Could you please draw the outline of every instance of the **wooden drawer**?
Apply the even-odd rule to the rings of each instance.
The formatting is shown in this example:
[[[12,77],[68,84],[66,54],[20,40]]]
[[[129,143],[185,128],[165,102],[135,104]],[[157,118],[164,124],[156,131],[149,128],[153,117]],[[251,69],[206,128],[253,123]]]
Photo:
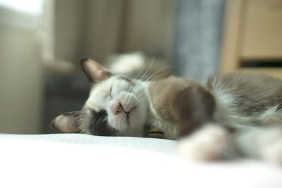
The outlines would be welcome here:
[[[243,5],[244,3],[242,14],[242,33],[240,53],[242,58],[247,59],[259,59],[257,58],[269,59],[282,58],[282,0],[247,0],[243,1]]]
[[[240,72],[251,73],[264,74],[277,78],[282,79],[282,69],[280,68],[243,68],[236,70]]]

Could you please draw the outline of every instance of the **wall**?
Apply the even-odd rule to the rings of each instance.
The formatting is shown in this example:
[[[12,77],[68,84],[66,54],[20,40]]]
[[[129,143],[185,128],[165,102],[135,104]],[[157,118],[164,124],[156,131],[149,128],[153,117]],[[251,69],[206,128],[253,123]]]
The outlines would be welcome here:
[[[82,56],[91,57],[100,62],[104,62],[107,56],[112,53],[124,53],[133,51],[144,50],[154,54],[159,54],[168,57],[171,49],[173,28],[174,1],[168,0],[141,1],[141,0],[59,0],[55,2],[55,42],[55,58],[70,61],[76,63]]]
[[[55,30],[55,55],[54,53],[56,59],[63,60],[76,63],[81,57],[84,52],[85,35],[86,31],[85,32],[86,24],[86,12],[87,0],[54,0],[55,8],[55,18],[54,22]]]
[[[174,26],[175,12],[174,12],[176,2],[171,0],[157,0],[149,1],[132,0],[128,1],[126,13],[125,18],[125,27],[122,34],[123,38],[123,43],[121,46],[122,51],[133,51],[137,49],[142,49],[168,58],[170,55],[173,42]]]
[[[0,21],[0,98],[0,133],[40,133],[42,128],[41,125],[41,106],[42,92],[40,58],[40,50],[34,29],[33,29],[28,26],[22,26],[17,24],[19,17],[14,18],[12,14],[6,18],[7,22]],[[9,23],[9,19],[11,19],[11,23]]]

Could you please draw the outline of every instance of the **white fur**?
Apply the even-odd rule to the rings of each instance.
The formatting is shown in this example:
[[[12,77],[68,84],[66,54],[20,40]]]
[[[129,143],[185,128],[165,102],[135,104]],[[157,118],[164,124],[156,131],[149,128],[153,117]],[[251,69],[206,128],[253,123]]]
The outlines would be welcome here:
[[[219,159],[223,157],[224,151],[226,149],[229,147],[229,139],[228,134],[225,129],[215,124],[206,124],[200,129],[193,133],[189,136],[184,138],[179,141],[178,150],[179,154],[184,157],[191,160],[198,161],[205,161]]]
[[[245,128],[235,135],[234,140],[238,148],[245,156],[260,159],[276,164],[282,165],[282,128],[280,127],[248,127],[250,128]]]
[[[228,127],[233,127],[233,128],[237,126],[233,118],[234,115],[232,107],[236,100],[234,96],[224,89],[224,85],[222,83],[218,82],[215,80],[213,84],[214,84],[213,95],[214,96],[216,101],[216,105],[215,120],[221,124],[222,125],[224,125]]]
[[[214,94],[213,92],[215,99],[216,97],[217,102],[226,107],[230,107],[234,104],[235,100],[234,96],[228,91],[226,91],[225,86],[223,83],[216,80],[214,80],[213,83],[213,90]]]

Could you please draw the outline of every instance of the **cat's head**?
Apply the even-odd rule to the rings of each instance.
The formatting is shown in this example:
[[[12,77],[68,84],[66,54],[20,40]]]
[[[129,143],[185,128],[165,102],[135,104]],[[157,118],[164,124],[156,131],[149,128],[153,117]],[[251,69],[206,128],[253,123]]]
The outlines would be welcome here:
[[[80,132],[94,135],[109,136],[143,136],[143,131],[148,111],[148,98],[146,95],[146,83],[139,80],[129,78],[124,76],[114,75],[101,65],[93,60],[85,58],[81,60],[81,67],[86,76],[93,82],[93,86],[90,92],[89,98],[86,101],[81,111],[66,113],[55,118],[52,123],[52,126],[56,129],[63,132]]]

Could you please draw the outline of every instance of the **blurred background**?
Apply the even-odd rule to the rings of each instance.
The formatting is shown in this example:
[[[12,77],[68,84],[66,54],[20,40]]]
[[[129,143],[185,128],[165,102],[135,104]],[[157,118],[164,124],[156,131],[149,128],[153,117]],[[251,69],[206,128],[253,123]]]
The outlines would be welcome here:
[[[235,71],[256,72],[262,72],[277,77],[282,77],[281,69],[282,51],[282,0],[175,0],[12,0],[0,0],[0,133],[22,133],[29,134],[54,132],[49,127],[50,123],[54,117],[63,112],[79,110],[88,96],[90,84],[79,69],[79,60],[83,57],[91,57],[116,73],[132,76],[144,69],[148,69],[155,77],[161,77],[172,73],[197,80],[202,81],[215,74],[222,74]]]

